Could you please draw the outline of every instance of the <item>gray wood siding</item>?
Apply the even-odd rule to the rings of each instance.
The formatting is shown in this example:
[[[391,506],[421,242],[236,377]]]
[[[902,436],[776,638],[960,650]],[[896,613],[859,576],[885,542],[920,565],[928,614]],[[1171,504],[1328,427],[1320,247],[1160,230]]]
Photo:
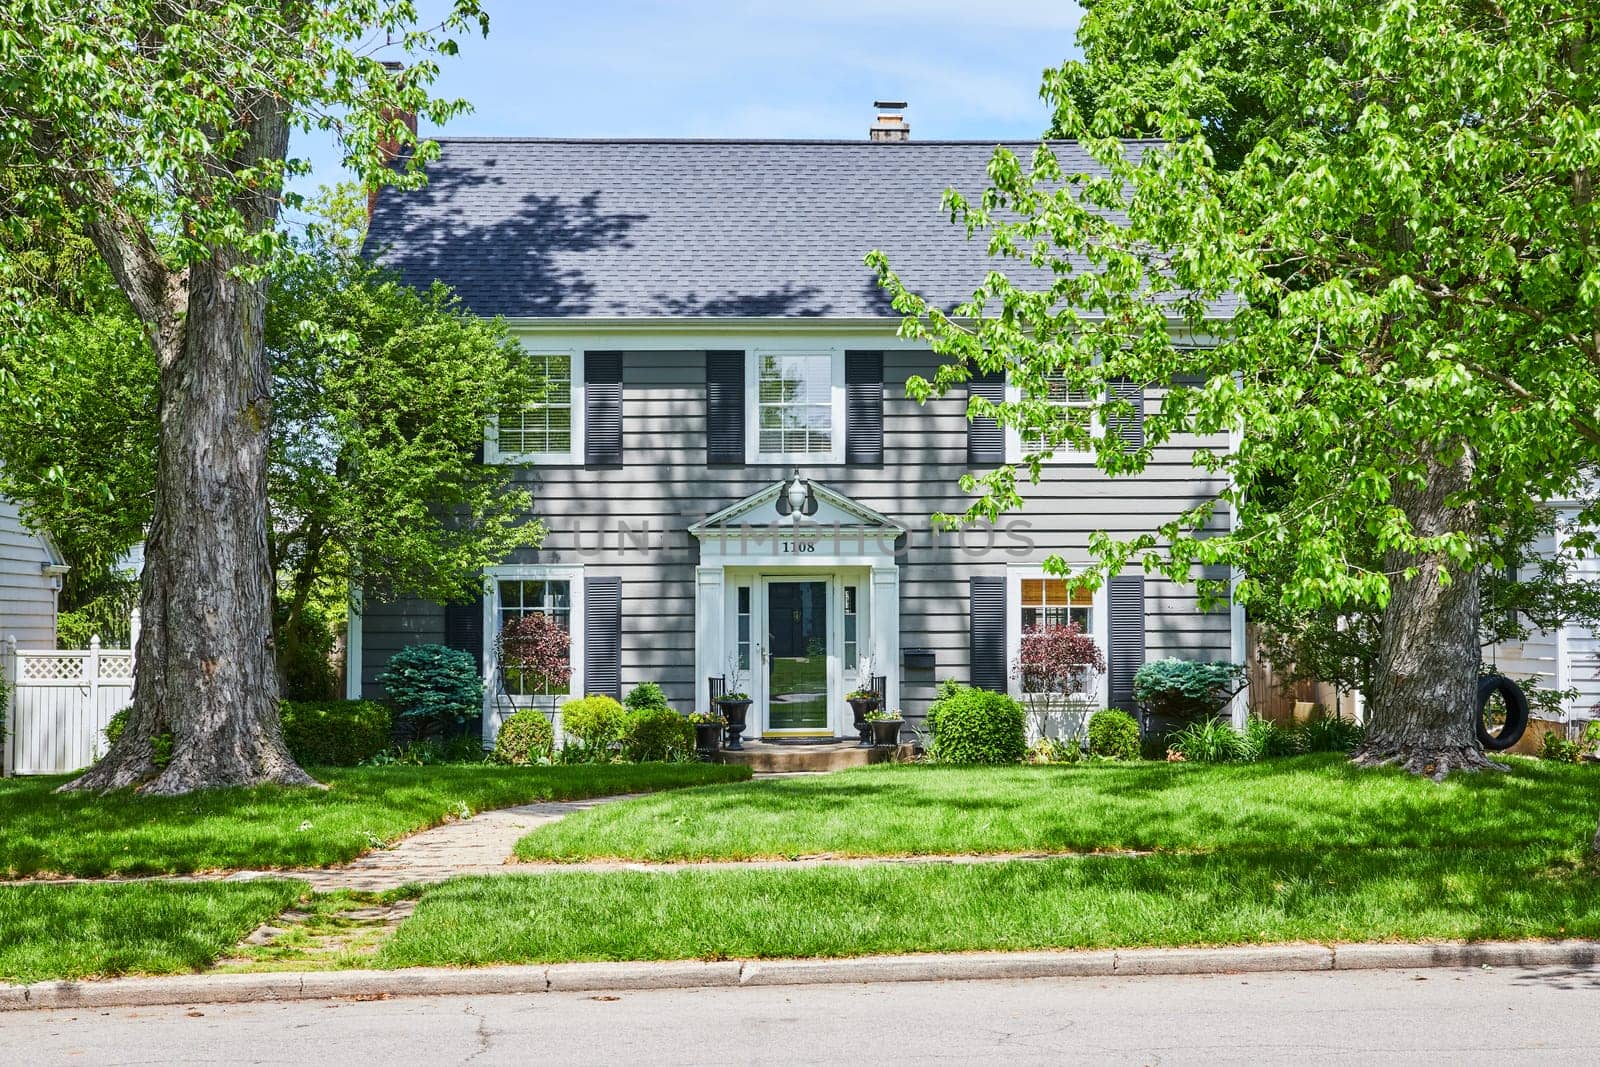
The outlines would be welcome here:
[[[966,469],[965,393],[919,405],[905,396],[904,382],[913,373],[931,377],[938,363],[930,352],[885,351],[884,463],[880,466],[811,465],[803,473],[907,525],[912,531],[900,568],[900,647],[932,648],[938,656],[935,671],[904,671],[901,701],[908,715],[921,716],[938,680],[967,677],[967,578],[973,574],[1005,574],[1006,565],[1038,561],[1055,552],[1074,562],[1086,562],[1089,535],[1100,528],[1119,535],[1145,532],[1218,488],[1190,464],[1194,440],[1178,440],[1162,448],[1148,471],[1139,477],[1111,479],[1087,465],[1051,465],[1040,485],[1027,487],[1027,508],[1008,521],[1024,524],[1033,547],[1009,553],[1003,533],[986,552],[979,534],[963,538],[931,530],[932,513],[963,511],[968,499],[957,483]],[[518,468],[517,478],[535,491],[537,511],[551,530],[544,547],[507,562],[585,565],[591,575],[616,575],[622,578],[623,688],[656,679],[681,710],[693,699],[696,543],[686,527],[789,474],[783,465],[707,468],[703,351],[626,352],[624,453],[622,469],[536,466]],[[1149,656],[1229,657],[1228,611],[1198,614],[1193,589],[1151,577],[1147,585]],[[367,689],[389,653],[404,644],[437,639],[442,632],[442,608],[411,603],[369,607],[364,624]]]
[[[55,612],[56,595],[51,586],[51,579],[43,574],[42,565],[52,562],[51,555],[39,537],[23,525],[17,504],[0,497],[0,642],[7,636],[15,636],[21,649],[54,649],[56,644]]]

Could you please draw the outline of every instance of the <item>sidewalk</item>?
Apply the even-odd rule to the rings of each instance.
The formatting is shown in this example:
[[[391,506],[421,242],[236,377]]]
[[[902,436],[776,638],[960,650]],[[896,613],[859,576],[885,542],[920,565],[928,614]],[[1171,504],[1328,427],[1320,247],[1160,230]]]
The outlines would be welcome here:
[[[925,955],[824,959],[572,963],[471,969],[423,968],[388,971],[356,971],[239,973],[0,986],[0,1011],[57,1008],[98,1008],[350,998],[707,988],[1050,978],[1492,967],[1558,967],[1600,981],[1600,943],[1584,941],[1409,944],[1298,945]]]

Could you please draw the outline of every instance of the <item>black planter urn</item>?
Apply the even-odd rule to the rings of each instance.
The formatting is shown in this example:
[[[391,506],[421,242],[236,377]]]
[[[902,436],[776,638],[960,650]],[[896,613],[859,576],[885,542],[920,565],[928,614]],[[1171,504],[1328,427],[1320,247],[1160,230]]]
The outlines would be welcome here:
[[[898,746],[899,742],[902,721],[898,719],[872,721],[868,723],[874,747],[881,747]]]
[[[854,721],[853,725],[859,736],[858,747],[870,747],[872,743],[869,725],[865,718],[866,714],[877,710],[880,705],[880,699],[875,695],[865,697],[851,698],[847,701],[852,708],[854,715]]]
[[[723,729],[723,724],[718,722],[702,722],[694,724],[695,734],[695,745],[697,753],[704,759],[709,760],[717,753],[721,746],[721,740]]]
[[[748,699],[736,700],[719,699],[717,703],[726,721],[726,749],[730,751],[742,751],[741,735],[746,726],[747,713],[752,701]]]

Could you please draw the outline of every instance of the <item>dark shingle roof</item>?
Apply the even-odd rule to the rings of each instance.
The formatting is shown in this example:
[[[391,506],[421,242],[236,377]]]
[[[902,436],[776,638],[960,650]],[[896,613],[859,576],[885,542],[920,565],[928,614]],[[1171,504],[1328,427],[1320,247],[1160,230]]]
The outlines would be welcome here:
[[[946,308],[964,300],[992,266],[982,236],[971,242],[941,209],[942,192],[952,185],[974,196],[984,188],[993,143],[967,142],[565,140],[440,138],[441,157],[428,166],[429,185],[418,192],[383,191],[368,230],[367,249],[416,286],[440,279],[454,287],[477,314],[515,317],[790,316],[894,316],[862,256],[881,247],[908,286]],[[1075,144],[1056,145],[1065,172],[1104,172]],[[1013,145],[1025,160],[1033,145]]]

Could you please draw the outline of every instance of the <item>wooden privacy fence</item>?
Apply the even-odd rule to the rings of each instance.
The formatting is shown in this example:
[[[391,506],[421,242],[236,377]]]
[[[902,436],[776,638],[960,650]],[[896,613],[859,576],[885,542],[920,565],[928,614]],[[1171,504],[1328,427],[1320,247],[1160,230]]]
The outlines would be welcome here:
[[[10,692],[5,746],[0,768],[8,775],[67,773],[90,765],[105,752],[104,730],[112,715],[131,702],[135,662],[133,649],[102,649],[96,636],[87,650],[22,650],[9,635],[4,644],[4,673]],[[134,627],[136,645],[137,620]]]

